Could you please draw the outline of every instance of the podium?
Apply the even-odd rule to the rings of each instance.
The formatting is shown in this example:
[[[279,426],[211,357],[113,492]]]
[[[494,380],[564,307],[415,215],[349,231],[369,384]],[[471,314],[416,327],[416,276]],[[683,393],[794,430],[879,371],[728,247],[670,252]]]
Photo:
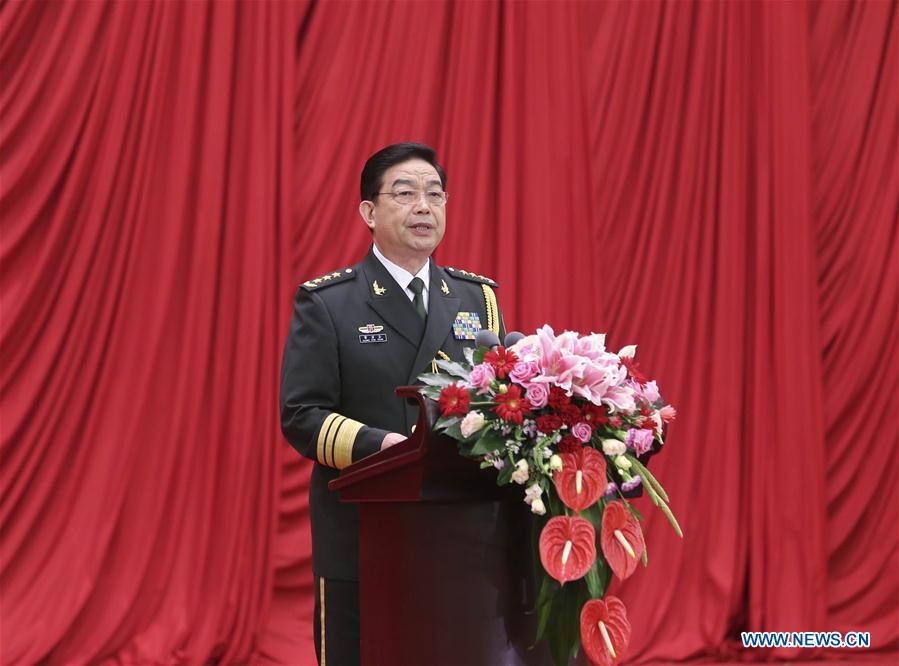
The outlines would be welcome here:
[[[529,650],[535,638],[536,614],[529,614],[535,599],[531,515],[520,486],[499,488],[493,474],[479,468],[479,462],[459,456],[456,441],[431,431],[440,411],[437,403],[423,398],[416,387],[399,387],[396,395],[419,404],[418,422],[411,438],[343,469],[328,487],[339,492],[341,501],[359,503],[359,555],[361,655],[362,666],[520,666],[552,663],[544,642]]]

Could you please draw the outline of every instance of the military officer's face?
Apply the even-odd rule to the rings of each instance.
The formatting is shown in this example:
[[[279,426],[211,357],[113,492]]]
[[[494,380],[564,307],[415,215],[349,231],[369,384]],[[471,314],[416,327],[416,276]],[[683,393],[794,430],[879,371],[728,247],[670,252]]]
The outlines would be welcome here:
[[[445,202],[433,193],[443,192],[440,178],[435,168],[423,159],[413,159],[393,166],[384,173],[380,194],[372,201],[363,201],[360,205],[360,213],[373,234],[373,239],[382,253],[389,259],[400,265],[415,263],[420,268],[440,242],[445,232]],[[414,192],[414,202],[404,204],[400,199],[408,198],[410,192]]]

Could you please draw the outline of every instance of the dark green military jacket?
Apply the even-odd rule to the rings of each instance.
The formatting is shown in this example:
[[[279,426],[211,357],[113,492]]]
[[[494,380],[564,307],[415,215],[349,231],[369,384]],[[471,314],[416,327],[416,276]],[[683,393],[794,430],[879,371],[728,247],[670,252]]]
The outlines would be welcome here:
[[[310,487],[314,573],[329,579],[358,580],[358,521],[356,505],[340,503],[327,486],[341,468],[378,451],[386,432],[409,434],[417,419],[417,409],[394,395],[395,387],[417,383],[417,375],[432,370],[434,359],[463,360],[463,348],[473,346],[476,331],[489,328],[501,336],[505,334],[491,279],[454,268],[441,268],[431,258],[427,323],[421,320],[405,292],[371,251],[360,264],[330,273],[300,285],[282,363],[280,395],[281,426],[286,438],[301,454],[315,461]]]

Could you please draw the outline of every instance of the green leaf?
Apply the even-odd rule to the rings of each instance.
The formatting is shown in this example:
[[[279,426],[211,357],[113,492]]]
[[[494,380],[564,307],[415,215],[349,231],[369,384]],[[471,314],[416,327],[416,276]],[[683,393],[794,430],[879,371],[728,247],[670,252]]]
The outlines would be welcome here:
[[[601,529],[602,513],[599,502],[597,502],[581,512],[580,511],[580,516],[589,520],[592,524],[595,530],[599,531]]]
[[[454,439],[461,441],[465,440],[461,432],[461,419],[460,419],[445,428],[444,433],[448,436]]]
[[[437,360],[436,365],[454,377],[462,379],[466,381],[469,379],[470,371],[456,361]]]
[[[480,436],[474,442],[473,446],[467,451],[466,455],[476,457],[489,454],[498,449],[503,450],[505,440],[500,434],[493,430],[486,428],[479,432]],[[461,439],[461,431],[460,431],[457,439]]]
[[[472,357],[472,365],[477,365],[482,363],[484,357],[489,350],[487,347],[479,347],[473,350]]]
[[[468,364],[472,366],[476,364],[473,359],[473,355],[475,350],[471,347],[464,347],[463,350],[463,356],[465,360]]]
[[[595,560],[585,577],[586,583],[591,597],[597,599],[602,598],[604,590],[604,588],[601,582],[596,561]]]
[[[563,666],[567,665],[579,646],[580,634],[580,613],[584,603],[590,598],[586,583],[582,580],[567,583],[555,597],[553,605],[553,623],[547,628],[547,637],[551,655],[556,666]]]
[[[642,563],[644,567],[648,567],[648,545],[647,547],[645,538],[644,537],[644,547],[643,552],[641,558]]]
[[[418,380],[427,386],[441,388],[455,383],[459,380],[443,373],[427,373],[418,376]],[[439,396],[439,391],[437,393]]]
[[[512,475],[514,471],[514,466],[510,464],[507,459],[504,466],[499,471],[497,479],[497,485],[505,485],[511,482]]]

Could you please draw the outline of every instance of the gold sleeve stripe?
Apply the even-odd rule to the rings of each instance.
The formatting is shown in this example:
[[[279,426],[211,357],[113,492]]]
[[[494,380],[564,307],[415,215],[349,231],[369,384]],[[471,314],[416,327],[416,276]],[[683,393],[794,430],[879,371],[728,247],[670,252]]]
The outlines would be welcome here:
[[[328,453],[330,453],[329,441],[333,427],[338,420],[346,418],[337,413],[330,413],[324,421],[319,431],[317,443],[317,458],[319,463],[331,466],[333,466],[333,462],[328,462]]]
[[[335,432],[332,445],[332,456],[333,466],[339,469],[349,466],[352,462],[352,456],[353,448],[357,435],[364,425],[363,423],[347,418],[339,424],[339,426]]]
[[[482,288],[484,295],[487,314],[487,328],[499,336],[500,331],[498,307],[494,291],[490,286],[482,283]]]

